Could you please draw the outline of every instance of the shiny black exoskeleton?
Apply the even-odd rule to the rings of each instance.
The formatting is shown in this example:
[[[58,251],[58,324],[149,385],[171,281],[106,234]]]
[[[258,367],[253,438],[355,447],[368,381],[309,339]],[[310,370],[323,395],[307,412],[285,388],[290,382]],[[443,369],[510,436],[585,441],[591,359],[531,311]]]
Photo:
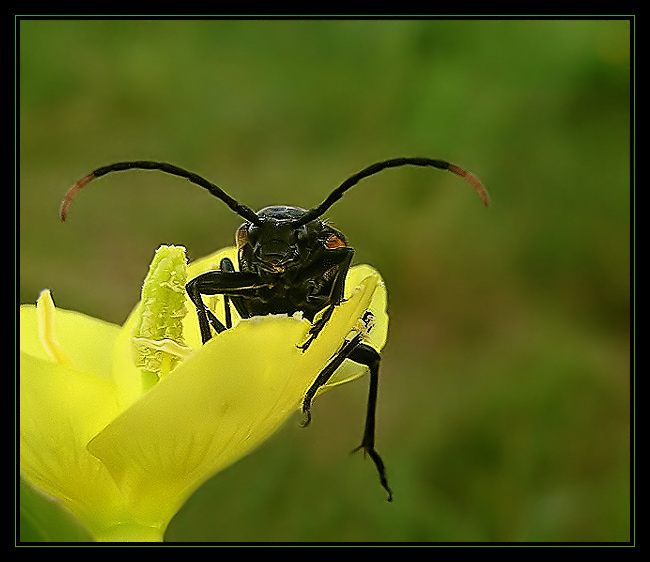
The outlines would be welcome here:
[[[317,219],[295,226],[296,221],[304,217],[307,211],[298,207],[274,206],[263,209],[257,213],[258,223],[244,223],[237,231],[236,238],[238,253],[239,271],[235,271],[234,264],[227,258],[223,259],[219,270],[206,272],[191,280],[187,285],[187,292],[197,308],[201,332],[204,342],[211,338],[209,325],[218,333],[230,327],[222,323],[203,303],[201,295],[222,294],[226,295],[242,318],[272,314],[289,314],[302,312],[304,318],[313,321],[316,314],[325,309],[323,316],[312,327],[310,339],[300,347],[306,349],[330,317],[336,305],[342,301],[346,277],[354,251],[348,246],[342,233]]]

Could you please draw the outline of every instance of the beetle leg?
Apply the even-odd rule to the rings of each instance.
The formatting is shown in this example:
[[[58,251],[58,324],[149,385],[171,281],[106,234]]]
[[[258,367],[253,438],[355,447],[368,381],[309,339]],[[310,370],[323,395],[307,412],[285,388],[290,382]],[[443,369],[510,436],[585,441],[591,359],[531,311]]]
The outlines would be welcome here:
[[[305,394],[303,401],[302,410],[305,418],[300,426],[305,427],[311,422],[311,416],[310,412],[311,402],[318,389],[326,383],[341,365],[345,359],[349,358],[357,346],[362,342],[363,338],[367,335],[374,325],[374,316],[371,311],[366,311],[360,321],[365,327],[352,338],[345,341],[341,348],[332,358]]]
[[[366,332],[360,332],[351,339],[347,341],[341,349],[332,359],[318,376],[305,395],[302,406],[302,411],[305,417],[300,426],[305,427],[311,422],[311,402],[318,389],[326,383],[341,365],[345,359],[349,359],[359,364],[367,366],[370,372],[370,383],[365,425],[361,445],[352,452],[363,450],[373,461],[378,471],[380,482],[388,494],[387,501],[392,501],[392,492],[389,486],[383,461],[375,448],[375,421],[379,375],[380,355],[374,348],[361,342],[363,338],[372,325],[372,315],[368,310],[362,319],[367,328]]]
[[[196,307],[197,315],[202,341],[203,345],[211,338],[210,324],[210,320],[212,320],[212,324],[216,332],[219,333],[226,329],[223,325],[206,306],[196,285],[195,280],[192,280],[186,284],[186,290],[188,295]]]
[[[188,282],[185,289],[196,308],[201,336],[204,344],[211,339],[210,324],[218,334],[225,330],[226,326],[208,309],[202,299],[202,295],[208,295],[221,294],[233,297],[249,294],[253,294],[260,288],[269,286],[269,284],[261,282],[258,276],[250,273],[223,271],[216,270],[202,273]]]
[[[226,329],[230,329],[232,326],[232,315],[231,307],[234,307],[241,318],[250,318],[251,314],[242,301],[241,294],[232,294],[224,293],[224,314]],[[223,258],[220,263],[220,271],[237,274],[239,274],[235,269],[232,260],[229,258]]]
[[[335,276],[330,294],[328,300],[331,304],[328,305],[320,318],[314,322],[309,331],[309,337],[306,342],[298,346],[304,353],[324,327],[331,317],[336,306],[340,304],[343,300],[346,279],[354,252],[353,248],[345,247],[330,250],[330,257],[334,258],[335,251],[338,255],[335,259],[339,262],[334,264],[331,268],[335,269]]]
[[[384,463],[375,448],[375,419],[377,398],[380,357],[379,353],[370,346],[362,343],[361,342],[352,352],[348,358],[360,364],[368,366],[370,370],[370,377],[369,392],[365,426],[361,444],[353,451],[363,450],[374,462],[379,474],[380,483],[388,493],[387,501],[392,501],[392,492],[388,484],[386,476]]]
[[[230,329],[232,326],[232,320],[230,306],[230,297],[226,294],[224,294],[224,309],[225,325],[226,329]],[[220,263],[220,270],[227,272],[235,272],[234,266],[230,258],[223,258]]]
[[[343,347],[332,359],[318,376],[306,393],[302,405],[302,411],[305,417],[300,427],[305,427],[310,424],[311,418],[310,408],[313,398],[320,387],[327,383],[336,370],[340,367],[344,360],[348,358],[353,351],[359,344],[363,336],[362,334],[357,334],[351,340],[347,341]]]
[[[312,325],[309,331],[309,337],[306,342],[298,346],[304,353],[316,338],[320,332],[324,327],[331,317],[334,311],[336,304],[330,304],[325,310],[321,317],[316,321]]]

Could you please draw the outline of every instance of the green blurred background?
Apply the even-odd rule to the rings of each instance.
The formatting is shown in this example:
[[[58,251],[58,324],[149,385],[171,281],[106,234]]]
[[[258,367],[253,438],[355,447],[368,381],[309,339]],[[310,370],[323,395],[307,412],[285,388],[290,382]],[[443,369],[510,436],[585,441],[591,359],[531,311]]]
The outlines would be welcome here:
[[[121,159],[166,160],[204,175],[255,209],[272,204],[316,205],[345,178],[372,162],[390,157],[420,155],[449,160],[475,172],[490,190],[493,205],[487,211],[471,188],[451,173],[413,168],[387,171],[355,187],[326,215],[356,249],[356,263],[371,263],[382,272],[389,290],[390,338],[383,355],[376,445],[386,462],[396,501],[388,505],[370,460],[347,453],[360,443],[368,379],[329,392],[314,404],[312,426],[300,430],[298,415],[257,451],[205,484],[173,519],[165,538],[176,541],[627,541],[630,528],[630,21],[531,21],[487,20],[346,21],[20,21],[20,301],[33,303],[42,287],[51,287],[56,304],[121,324],[139,296],[140,284],[153,253],[160,243],[183,244],[194,258],[230,244],[241,219],[201,189],[160,173],[121,173],[92,184],[75,202],[65,226],[58,221],[58,205],[70,184],[96,167]]]

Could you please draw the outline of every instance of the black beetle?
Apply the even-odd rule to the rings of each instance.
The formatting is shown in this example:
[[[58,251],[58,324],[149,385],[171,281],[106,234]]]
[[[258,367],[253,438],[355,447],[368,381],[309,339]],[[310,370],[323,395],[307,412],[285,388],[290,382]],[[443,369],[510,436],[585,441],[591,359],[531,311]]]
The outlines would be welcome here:
[[[222,259],[219,270],[205,272],[187,283],[186,290],[196,309],[203,344],[212,337],[211,328],[219,333],[231,327],[230,302],[242,318],[273,314],[293,314],[300,311],[312,324],[308,340],[299,346],[305,352],[330,318],[335,308],[343,299],[345,282],[354,252],[343,234],[318,219],[349,189],[360,181],[385,169],[407,165],[428,166],[449,171],[466,179],[478,192],[486,206],[489,202],[486,190],[474,175],[457,166],[441,160],[419,157],[402,157],[374,163],[345,180],[319,205],[309,210],[288,206],[271,206],[256,212],[230,197],[222,189],[198,175],[171,164],[153,161],[131,161],[119,162],[98,168],[80,180],[68,190],[60,209],[61,220],[65,221],[71,201],[83,187],[91,181],[111,172],[135,169],[156,170],[184,178],[206,189],[247,221],[238,228],[236,235],[239,267],[237,271],[229,258]],[[393,498],[386,477],[384,464],[374,445],[376,407],[380,356],[376,350],[363,342],[363,334],[359,333],[344,343],[306,393],[302,407],[305,418],[303,425],[309,424],[311,401],[319,387],[325,384],[346,359],[368,367],[370,372],[369,394],[364,432],[360,449],[370,456],[376,465],[382,485],[388,493],[388,502]],[[204,304],[202,295],[224,294],[225,309],[225,325]],[[369,325],[371,313],[367,312],[361,320]],[[322,311],[315,322],[314,317]]]

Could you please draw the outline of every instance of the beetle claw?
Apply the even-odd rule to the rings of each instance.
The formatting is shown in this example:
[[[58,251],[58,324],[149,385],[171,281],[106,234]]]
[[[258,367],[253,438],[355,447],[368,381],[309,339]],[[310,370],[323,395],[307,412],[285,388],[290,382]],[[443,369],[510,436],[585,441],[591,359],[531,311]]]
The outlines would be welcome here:
[[[303,412],[304,418],[299,424],[301,428],[305,428],[306,427],[310,424],[311,420],[311,416],[310,409],[307,407],[303,406]]]
[[[362,444],[353,450],[352,453],[363,450],[365,457],[370,456],[376,467],[378,472],[381,485],[386,491],[388,495],[387,500],[388,502],[392,502],[393,496],[387,480],[384,464],[380,456],[375,449],[373,445],[362,442]]]

